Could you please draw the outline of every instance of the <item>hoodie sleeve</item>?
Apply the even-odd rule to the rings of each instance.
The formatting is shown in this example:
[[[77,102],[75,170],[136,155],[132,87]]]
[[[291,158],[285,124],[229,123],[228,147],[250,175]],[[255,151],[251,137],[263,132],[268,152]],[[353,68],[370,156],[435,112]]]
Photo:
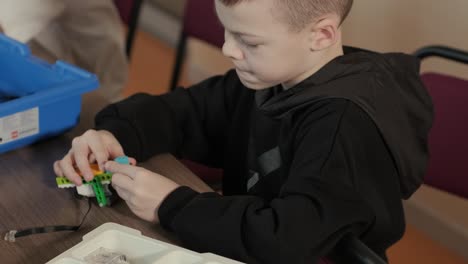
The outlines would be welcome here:
[[[162,204],[158,213],[163,226],[175,232],[185,246],[200,252],[212,252],[249,263],[315,263],[318,257],[328,252],[345,233],[352,232],[359,234],[365,231],[374,219],[373,210],[357,191],[347,168],[364,164],[353,164],[352,158],[341,156],[343,144],[360,145],[367,139],[358,133],[339,133],[341,123],[348,104],[342,99],[318,104],[310,113],[308,112],[294,143],[294,157],[286,180],[281,191],[275,199],[267,201],[255,196],[224,196],[214,193],[198,193],[187,187],[180,187],[168,196]],[[362,123],[371,122],[367,119],[353,120],[353,127],[358,131]],[[330,165],[336,168],[331,176],[327,169]],[[362,155],[359,153],[348,153],[354,155]],[[370,153],[363,153],[366,157]]]
[[[215,166],[219,163],[221,150],[225,141],[225,129],[230,117],[231,106],[244,88],[233,71],[225,75],[211,78],[187,89],[179,88],[172,92],[164,95],[156,96],[145,94],[136,94],[123,101],[110,105],[99,112],[95,119],[96,129],[107,130],[114,134],[123,147],[126,154],[133,157],[142,162],[154,155],[162,153],[171,153],[177,156],[182,156],[206,163],[211,162]]]

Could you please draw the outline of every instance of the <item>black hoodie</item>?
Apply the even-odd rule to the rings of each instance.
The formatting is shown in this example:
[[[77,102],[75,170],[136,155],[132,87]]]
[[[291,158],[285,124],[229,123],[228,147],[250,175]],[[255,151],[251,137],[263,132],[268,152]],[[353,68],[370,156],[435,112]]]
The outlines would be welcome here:
[[[122,144],[127,154],[141,161],[159,153],[167,152],[224,169],[223,196],[216,193],[198,193],[187,187],[179,187],[163,201],[158,213],[163,226],[177,234],[184,246],[202,252],[211,252],[250,263],[314,263],[318,257],[330,254],[337,241],[349,232],[355,233],[378,254],[385,256],[386,249],[401,238],[404,231],[404,217],[401,199],[409,197],[421,184],[428,158],[427,139],[432,120],[432,106],[430,98],[420,80],[418,62],[412,57],[401,54],[379,54],[362,51],[355,51],[336,58],[306,80],[287,90],[276,87],[256,92],[243,86],[234,71],[207,80],[188,89],[180,89],[162,96],[139,94],[104,109],[96,118],[97,128],[111,131]]]

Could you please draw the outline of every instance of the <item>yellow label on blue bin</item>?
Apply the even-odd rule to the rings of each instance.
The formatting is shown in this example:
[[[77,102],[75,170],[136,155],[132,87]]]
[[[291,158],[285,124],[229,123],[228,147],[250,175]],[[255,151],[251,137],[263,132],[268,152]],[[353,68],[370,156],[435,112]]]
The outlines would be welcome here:
[[[35,135],[39,133],[39,109],[40,108],[36,107],[31,109],[0,118],[0,145],[15,141],[29,136]]]

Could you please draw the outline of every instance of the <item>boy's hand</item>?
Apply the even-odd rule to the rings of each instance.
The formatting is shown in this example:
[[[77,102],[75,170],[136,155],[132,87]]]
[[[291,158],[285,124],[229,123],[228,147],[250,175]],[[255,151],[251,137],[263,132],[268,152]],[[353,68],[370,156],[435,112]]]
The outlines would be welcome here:
[[[59,176],[64,176],[73,182],[78,186],[82,184],[82,179],[78,174],[76,170],[80,171],[86,181],[92,180],[94,176],[89,164],[96,162],[101,170],[104,170],[104,163],[109,160],[124,155],[123,148],[114,136],[110,132],[102,130],[98,131],[94,130],[88,130],[82,135],[73,139],[72,143],[72,147],[68,153],[60,160],[55,162],[53,167],[56,175]],[[136,160],[130,157],[130,164],[136,164]]]
[[[140,167],[119,164],[110,160],[105,165],[106,170],[113,173],[112,180],[112,185],[122,199],[125,200],[131,211],[144,220],[152,222],[159,222],[158,211],[161,203],[170,193],[180,186],[171,180],[163,176]]]

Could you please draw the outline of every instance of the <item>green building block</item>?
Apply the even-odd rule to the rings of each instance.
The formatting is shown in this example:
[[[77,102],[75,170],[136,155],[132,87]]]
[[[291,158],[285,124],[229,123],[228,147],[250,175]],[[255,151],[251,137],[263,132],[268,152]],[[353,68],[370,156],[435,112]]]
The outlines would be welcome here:
[[[95,174],[93,180],[88,182],[83,179],[83,184],[92,186],[94,192],[99,205],[99,206],[103,207],[108,205],[108,200],[105,194],[105,190],[104,189],[103,184],[110,184],[112,179],[112,173],[106,171],[106,172]],[[58,187],[61,188],[76,187],[76,185],[65,177],[56,177],[56,182]],[[126,156],[120,156],[115,159],[115,161],[121,164],[128,165],[130,164],[129,158]]]

